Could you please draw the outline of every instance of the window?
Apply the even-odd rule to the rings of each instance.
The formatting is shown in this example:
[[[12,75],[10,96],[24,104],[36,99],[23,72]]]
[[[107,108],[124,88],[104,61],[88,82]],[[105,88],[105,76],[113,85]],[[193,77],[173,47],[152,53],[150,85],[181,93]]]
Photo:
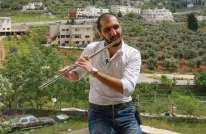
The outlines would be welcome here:
[[[62,29],[62,31],[65,31],[65,29]]]
[[[89,35],[85,35],[85,38],[89,38],[90,36]]]
[[[91,41],[87,41],[88,45],[90,42]]]
[[[79,31],[79,28],[75,28],[75,31]]]
[[[70,35],[66,35],[66,38],[70,38]]]
[[[28,121],[28,119],[26,118],[22,118],[21,121],[21,123],[27,123]]]
[[[69,44],[69,41],[65,41],[66,44]]]
[[[79,41],[76,41],[76,44],[79,44]]]
[[[81,35],[75,35],[74,38],[81,38]]]
[[[66,29],[66,31],[69,31],[69,29]]]
[[[34,117],[30,117],[29,120],[31,122],[37,122],[37,119]]]
[[[10,30],[10,28],[7,28],[7,30]]]
[[[5,28],[2,29],[5,30]]]
[[[61,35],[61,38],[65,38],[65,35]]]

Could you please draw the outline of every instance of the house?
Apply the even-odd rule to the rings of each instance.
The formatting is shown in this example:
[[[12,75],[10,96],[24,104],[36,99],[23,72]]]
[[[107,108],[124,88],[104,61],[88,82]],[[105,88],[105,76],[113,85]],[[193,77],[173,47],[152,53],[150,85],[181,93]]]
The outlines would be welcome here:
[[[144,19],[149,22],[172,22],[174,21],[172,13],[167,9],[164,8],[160,9],[154,8],[156,9],[148,9],[142,10],[142,15],[143,19]]]
[[[10,32],[11,30],[11,17],[0,17],[0,32]]]
[[[3,35],[20,35],[29,29],[27,27],[25,24],[11,25],[11,17],[0,17],[0,36]]]
[[[187,4],[187,7],[190,8],[194,6],[192,3]]]
[[[59,23],[55,23],[57,24],[50,25],[50,32],[49,38],[47,38],[48,43],[54,44],[57,43],[61,45],[59,46],[79,47],[85,46],[90,43],[93,42],[93,25],[75,25]],[[57,42],[52,42],[55,41]]]
[[[22,10],[34,10],[43,6],[42,2],[32,2],[28,3],[28,4],[23,6]]]
[[[202,21],[206,20],[206,16],[198,15],[196,17],[198,21]]]
[[[94,6],[88,6],[84,8],[77,8],[76,11],[72,11],[68,13],[68,17],[71,19],[87,18],[93,18],[98,17],[102,14],[104,13],[108,13],[109,11],[109,9],[101,8],[97,8]]]
[[[115,5],[111,5],[111,12],[115,14],[118,14],[120,12],[124,15],[128,13],[133,13],[140,14],[141,13],[141,9],[132,7],[133,6],[129,6]]]

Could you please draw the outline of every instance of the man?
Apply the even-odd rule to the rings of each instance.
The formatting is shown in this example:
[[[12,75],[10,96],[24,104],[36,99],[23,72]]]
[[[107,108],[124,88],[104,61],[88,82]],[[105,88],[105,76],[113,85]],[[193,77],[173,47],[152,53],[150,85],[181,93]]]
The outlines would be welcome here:
[[[64,75],[67,79],[75,81],[81,79],[87,72],[89,75],[90,83],[89,102],[88,121],[90,134],[142,134],[141,130],[135,118],[135,108],[131,101],[132,101],[131,95],[133,92],[138,79],[139,73],[140,71],[141,59],[139,51],[129,46],[122,41],[119,42],[105,51],[100,53],[91,59],[88,58],[88,56],[94,53],[103,48],[117,39],[122,37],[122,29],[118,20],[115,15],[109,13],[105,13],[98,18],[97,23],[97,27],[99,31],[99,35],[105,40],[98,42],[94,42],[88,45],[83,52],[80,57],[79,61],[76,62],[77,68],[73,71],[69,72]],[[63,72],[68,68],[65,68],[60,71]]]

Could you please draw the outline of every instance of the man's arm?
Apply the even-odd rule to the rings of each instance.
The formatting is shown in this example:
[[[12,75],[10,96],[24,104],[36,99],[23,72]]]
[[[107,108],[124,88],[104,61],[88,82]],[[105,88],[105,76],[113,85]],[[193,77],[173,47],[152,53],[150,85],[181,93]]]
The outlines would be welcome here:
[[[123,86],[121,80],[117,78],[113,77],[101,72],[97,72],[95,76],[97,79],[107,86],[113,90],[121,93],[122,95],[124,91],[123,90]]]
[[[138,78],[140,70],[141,60],[140,54],[139,53],[135,53],[130,60],[124,71],[123,78],[119,79],[106,74],[102,72],[97,72],[95,75],[95,77],[105,85],[112,89],[113,90],[125,95],[126,96],[130,96],[133,92],[135,88]],[[88,58],[89,57],[85,57],[80,60],[80,61],[76,63],[77,66],[82,68],[89,74],[93,75],[92,67],[93,69],[93,67],[91,63]]]

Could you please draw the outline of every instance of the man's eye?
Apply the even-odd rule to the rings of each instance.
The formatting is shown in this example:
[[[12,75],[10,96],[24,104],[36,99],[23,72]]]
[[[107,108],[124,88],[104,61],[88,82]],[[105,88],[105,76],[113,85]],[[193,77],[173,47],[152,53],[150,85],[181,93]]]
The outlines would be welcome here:
[[[114,29],[118,29],[119,27],[119,25],[115,25],[114,28]]]
[[[108,32],[110,29],[109,28],[105,28],[104,31],[104,32]]]

